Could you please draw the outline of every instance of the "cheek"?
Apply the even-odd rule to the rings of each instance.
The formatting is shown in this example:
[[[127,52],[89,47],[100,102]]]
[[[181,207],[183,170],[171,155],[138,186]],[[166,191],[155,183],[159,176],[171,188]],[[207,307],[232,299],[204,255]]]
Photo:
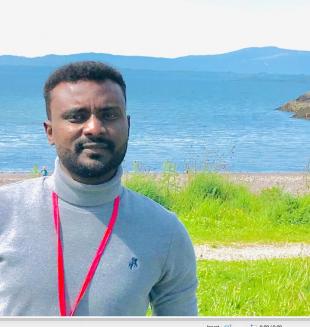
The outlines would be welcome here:
[[[120,140],[120,142],[127,140],[128,136],[128,127],[127,120],[126,122],[122,122],[116,125],[113,132],[114,132],[115,137]]]
[[[72,144],[79,136],[79,130],[76,128],[72,128],[71,126],[65,125],[67,126],[61,125],[63,126],[57,126],[57,128],[53,130],[53,135],[55,144],[59,147],[70,148]]]
[[[115,143],[120,147],[121,147],[127,142],[128,138],[128,130],[126,128],[122,127],[123,128],[118,129],[113,138],[114,138]]]

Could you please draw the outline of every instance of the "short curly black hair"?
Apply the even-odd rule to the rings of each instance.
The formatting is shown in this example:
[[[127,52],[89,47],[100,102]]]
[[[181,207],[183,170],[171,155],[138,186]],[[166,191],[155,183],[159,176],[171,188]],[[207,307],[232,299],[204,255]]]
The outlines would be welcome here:
[[[49,120],[51,118],[50,105],[51,98],[50,93],[56,86],[62,82],[77,82],[82,80],[87,81],[103,82],[107,80],[110,80],[118,84],[121,88],[126,102],[126,85],[124,80],[120,72],[114,68],[108,65],[101,62],[91,61],[79,61],[81,62],[76,62],[65,65],[59,68],[52,73],[47,80],[44,86],[44,96],[46,107],[46,113]]]

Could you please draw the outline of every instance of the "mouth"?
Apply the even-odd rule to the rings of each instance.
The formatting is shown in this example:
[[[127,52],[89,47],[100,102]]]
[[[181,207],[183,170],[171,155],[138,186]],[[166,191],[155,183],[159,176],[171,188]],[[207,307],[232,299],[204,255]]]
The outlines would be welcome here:
[[[81,152],[79,153],[83,152],[87,157],[98,160],[99,158],[106,157],[106,156],[111,154],[111,149],[108,144],[104,143],[85,143],[81,148]]]
[[[107,140],[108,141],[102,140],[96,140],[88,139],[90,140],[86,140],[83,142],[78,142],[75,146],[75,151],[78,155],[79,154],[85,153],[87,156],[91,156],[95,155],[100,156],[104,156],[113,154],[114,150],[114,145],[111,141]]]
[[[82,148],[85,149],[95,150],[99,150],[103,149],[106,150],[110,150],[110,148],[108,144],[104,143],[97,143],[93,142],[95,143],[89,143],[83,144]]]

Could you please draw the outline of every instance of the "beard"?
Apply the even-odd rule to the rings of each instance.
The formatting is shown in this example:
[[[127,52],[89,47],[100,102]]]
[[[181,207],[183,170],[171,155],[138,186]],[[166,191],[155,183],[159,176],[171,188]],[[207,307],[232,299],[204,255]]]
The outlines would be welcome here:
[[[56,148],[58,156],[60,160],[63,165],[70,173],[79,177],[83,179],[92,178],[101,178],[108,174],[112,171],[116,171],[124,159],[127,151],[128,138],[120,148],[116,149],[115,145],[112,141],[105,139],[92,137],[85,140],[78,140],[74,145],[74,150],[72,151],[66,150],[59,147]],[[89,143],[87,142],[102,144],[106,145],[106,151],[110,152],[110,158],[111,159],[107,160],[106,156],[98,153],[92,153],[87,156],[87,161],[81,159],[81,155],[84,148],[84,144]]]

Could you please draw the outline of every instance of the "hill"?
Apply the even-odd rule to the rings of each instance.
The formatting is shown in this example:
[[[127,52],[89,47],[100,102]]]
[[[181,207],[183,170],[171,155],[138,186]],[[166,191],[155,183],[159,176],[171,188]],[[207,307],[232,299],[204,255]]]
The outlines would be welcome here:
[[[6,55],[0,56],[0,66],[44,66],[53,67],[65,64],[73,61],[88,60],[99,60],[110,64],[119,68],[151,70],[160,71],[197,71],[220,72],[249,73],[291,74],[310,74],[310,51],[302,51],[282,49],[275,47],[253,47],[222,54],[214,55],[194,55],[175,58],[146,57],[142,56],[125,56],[100,53],[84,53],[68,55],[49,55],[31,58],[18,56]]]

